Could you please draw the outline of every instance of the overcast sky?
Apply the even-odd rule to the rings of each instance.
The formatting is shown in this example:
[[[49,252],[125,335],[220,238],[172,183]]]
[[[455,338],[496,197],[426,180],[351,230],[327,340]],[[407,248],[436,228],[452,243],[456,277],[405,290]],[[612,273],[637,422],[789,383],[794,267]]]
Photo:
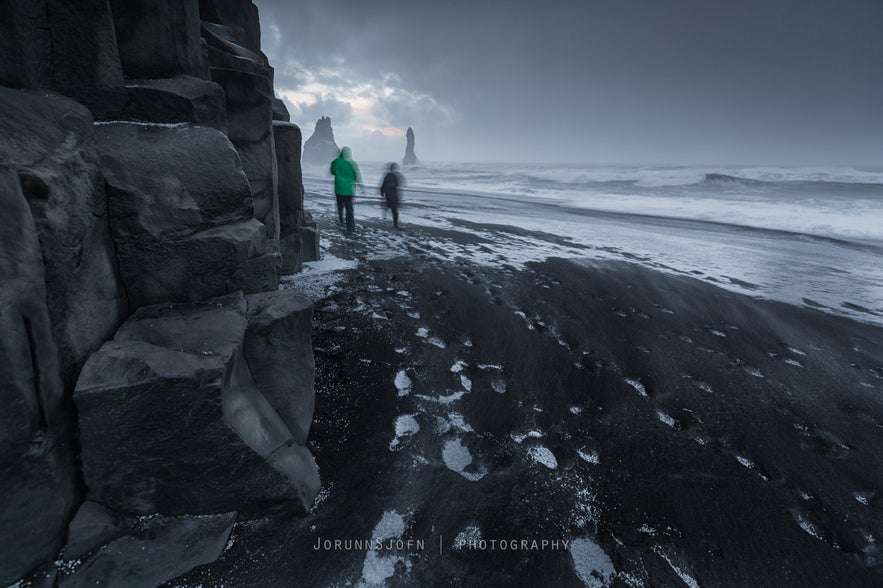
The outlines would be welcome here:
[[[369,0],[254,0],[261,12],[263,49],[276,69],[276,89],[308,139],[319,116],[330,115],[338,145],[352,145],[356,160],[391,160],[403,157],[406,127],[414,127],[418,157],[426,161],[506,161],[513,162],[838,165],[883,166],[883,0]]]

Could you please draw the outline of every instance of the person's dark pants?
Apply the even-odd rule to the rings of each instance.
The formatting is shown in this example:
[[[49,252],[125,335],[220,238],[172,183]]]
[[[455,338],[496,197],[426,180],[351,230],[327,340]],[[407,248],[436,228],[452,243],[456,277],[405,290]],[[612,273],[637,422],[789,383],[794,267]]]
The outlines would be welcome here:
[[[399,218],[398,207],[390,207],[389,210],[391,210],[393,219],[394,227],[398,228],[398,222]]]
[[[343,196],[336,194],[336,200],[337,208],[339,219],[339,224],[343,225],[344,221],[344,207]]]
[[[353,202],[353,196],[338,196],[339,207],[343,207],[345,209],[346,217],[346,227],[348,232],[353,232],[355,228]]]

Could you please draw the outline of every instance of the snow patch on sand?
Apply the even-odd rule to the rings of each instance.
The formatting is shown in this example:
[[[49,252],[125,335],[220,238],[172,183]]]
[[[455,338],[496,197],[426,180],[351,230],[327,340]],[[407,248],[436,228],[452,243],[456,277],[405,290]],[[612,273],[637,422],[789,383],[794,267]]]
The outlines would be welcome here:
[[[569,543],[569,550],[574,570],[577,576],[584,585],[591,588],[602,588],[611,585],[616,570],[610,558],[598,544],[587,538],[576,538]]]
[[[407,396],[411,391],[413,382],[406,373],[405,370],[400,370],[395,377],[394,383],[399,397]]]
[[[544,437],[544,433],[535,430],[531,430],[524,434],[520,434],[510,433],[510,438],[518,444],[520,444],[527,438],[540,438]]]
[[[657,411],[657,418],[662,422],[672,428],[676,428],[676,423],[675,419],[670,416],[662,411]]]
[[[340,259],[326,252],[321,260],[313,262],[304,262],[302,271],[296,274],[281,277],[279,289],[292,289],[314,300],[324,299],[336,291],[335,284],[345,278],[341,273],[358,267],[358,262],[351,260]]]
[[[385,584],[386,580],[394,576],[396,570],[396,566],[400,561],[404,564],[406,571],[410,571],[411,563],[401,555],[380,555],[380,551],[372,549],[367,552],[363,565],[362,576],[358,586],[380,586]],[[404,534],[405,526],[403,517],[394,511],[386,511],[373,530],[372,543],[398,539]]]
[[[471,542],[479,542],[482,538],[481,528],[476,525],[469,525],[459,532],[454,539],[451,548],[458,551],[464,546]]]
[[[459,373],[466,367],[469,365],[461,360],[458,360],[451,366],[450,371],[453,373]]]
[[[424,400],[441,404],[450,404],[462,398],[467,392],[465,391],[460,391],[444,396],[439,395],[437,396],[417,395],[417,398]]]
[[[600,464],[600,457],[598,453],[594,450],[582,449],[577,449],[577,453],[579,457],[588,463],[595,465]]]
[[[424,327],[419,327],[416,333],[416,336],[420,338],[424,338],[424,339],[428,337],[429,333],[428,329]]]
[[[787,358],[783,361],[787,364],[797,367],[804,367],[800,362],[791,358]]]
[[[557,460],[552,452],[548,448],[541,446],[535,446],[528,449],[528,454],[534,461],[543,465],[550,469],[556,469],[558,465]]]
[[[446,345],[440,338],[436,337],[432,336],[434,337],[429,337],[427,340],[428,343],[437,347],[441,349],[445,349]]]
[[[640,381],[626,377],[625,382],[635,389],[641,396],[647,396],[646,390],[644,386]]]
[[[463,374],[460,374],[460,381],[463,388],[468,392],[472,392],[472,381],[468,377]]]
[[[420,427],[415,418],[416,414],[405,414],[397,417],[394,424],[395,434],[395,438],[390,442],[389,449],[394,450],[401,444],[404,437],[409,437],[420,431]]]
[[[485,476],[485,472],[474,473],[463,471],[473,462],[473,458],[467,447],[462,445],[461,438],[448,440],[444,446],[442,452],[442,457],[445,464],[449,469],[459,474],[466,479],[470,481],[477,481]]]
[[[672,559],[658,548],[654,548],[654,551],[667,562],[672,569],[689,588],[700,588],[698,582],[691,576],[685,572],[672,561]]]

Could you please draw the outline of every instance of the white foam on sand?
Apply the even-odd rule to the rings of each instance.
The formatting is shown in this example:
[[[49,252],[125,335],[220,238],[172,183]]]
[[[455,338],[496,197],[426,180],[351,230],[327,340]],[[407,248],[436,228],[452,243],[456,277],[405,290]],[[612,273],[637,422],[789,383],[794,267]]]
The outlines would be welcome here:
[[[587,538],[576,538],[569,543],[569,550],[574,570],[577,576],[584,585],[591,588],[602,588],[611,585],[616,571],[611,559],[598,544]]]
[[[470,481],[477,481],[486,476],[484,472],[475,473],[465,472],[465,468],[469,466],[473,460],[472,456],[468,449],[464,446],[459,438],[447,440],[442,451],[442,457],[445,464],[449,469],[459,474],[466,479]]]
[[[380,555],[381,551],[372,549],[367,551],[363,566],[362,576],[358,586],[381,586],[396,573],[396,563],[403,562],[406,571],[410,571],[411,563],[401,555]],[[383,542],[401,538],[405,530],[405,525],[403,517],[394,511],[386,511],[375,527],[372,534],[372,543],[379,541]]]
[[[389,449],[394,450],[401,444],[404,437],[409,437],[420,431],[420,427],[415,418],[416,414],[405,414],[397,417],[394,424],[395,434],[395,438],[390,442]]]
[[[557,460],[552,452],[548,448],[541,446],[535,446],[528,449],[528,454],[534,461],[543,465],[550,469],[556,469],[558,465]]]
[[[397,389],[399,397],[406,396],[411,393],[412,381],[408,376],[404,370],[400,370],[395,377],[394,383]]]

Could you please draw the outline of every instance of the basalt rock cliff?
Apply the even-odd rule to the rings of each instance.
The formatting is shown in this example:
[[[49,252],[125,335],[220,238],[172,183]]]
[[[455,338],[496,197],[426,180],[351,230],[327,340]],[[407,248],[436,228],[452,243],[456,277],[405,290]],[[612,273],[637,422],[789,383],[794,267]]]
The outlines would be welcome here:
[[[249,0],[80,0],[0,0],[0,272],[0,371],[2,412],[0,432],[0,586],[23,579],[62,585],[158,585],[218,556],[236,520],[278,511],[305,512],[319,489],[318,471],[306,444],[313,412],[312,303],[278,287],[280,274],[297,272],[302,262],[318,258],[318,233],[304,205],[301,169],[301,133],[273,91],[273,71],[261,49],[257,7]]]

